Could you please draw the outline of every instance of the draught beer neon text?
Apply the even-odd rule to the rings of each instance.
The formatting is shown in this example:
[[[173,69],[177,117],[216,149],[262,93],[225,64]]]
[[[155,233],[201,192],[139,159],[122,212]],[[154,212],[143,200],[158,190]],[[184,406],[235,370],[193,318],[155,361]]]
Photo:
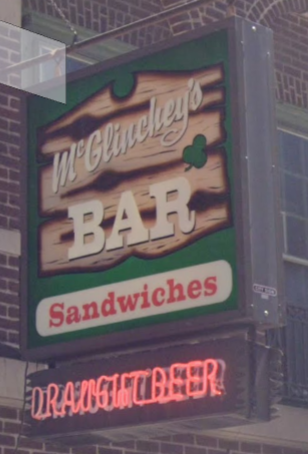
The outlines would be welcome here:
[[[31,417],[38,420],[76,415],[94,414],[98,411],[111,411],[154,404],[166,404],[170,402],[178,402],[189,399],[206,398],[216,398],[225,394],[224,377],[227,364],[221,359],[207,359],[203,361],[197,360],[186,363],[175,363],[166,368],[156,367],[152,369],[138,370],[127,373],[108,375],[102,375],[97,378],[75,382],[69,381],[63,385],[51,383],[44,387],[34,387],[32,391],[31,410]]]

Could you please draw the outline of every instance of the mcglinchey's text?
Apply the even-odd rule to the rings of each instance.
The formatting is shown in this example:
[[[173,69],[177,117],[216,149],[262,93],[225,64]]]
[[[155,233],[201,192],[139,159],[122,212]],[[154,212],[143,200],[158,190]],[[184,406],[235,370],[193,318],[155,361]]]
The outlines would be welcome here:
[[[126,154],[128,150],[132,150],[137,143],[142,143],[148,138],[154,137],[161,134],[160,142],[163,147],[169,147],[173,146],[183,137],[187,130],[189,122],[189,113],[197,110],[202,103],[203,95],[200,83],[192,78],[188,80],[187,89],[183,96],[173,99],[168,99],[162,108],[157,105],[157,98],[153,96],[150,100],[149,114],[141,116],[137,123],[131,123],[128,128],[123,130],[120,123],[108,123],[104,130],[98,129],[93,132],[86,141],[82,140],[72,144],[69,151],[55,154],[53,165],[53,172],[52,189],[54,193],[58,192],[60,186],[65,186],[68,180],[73,183],[77,176],[75,165],[76,158],[80,158],[84,157],[84,165],[87,172],[92,173],[97,169],[101,162],[108,163],[114,158],[122,154]]]
[[[224,382],[224,376],[227,365],[223,359],[196,360],[186,363],[175,363],[166,368],[156,367],[152,369],[140,370],[122,374],[102,375],[96,379],[83,380],[79,382],[68,381],[64,386],[52,382],[46,387],[34,387],[32,391],[31,410],[32,418],[38,420],[77,415],[92,414],[102,410],[107,412],[129,408],[154,404],[166,404],[170,402],[178,402],[189,399],[210,398],[220,397],[226,393]]]

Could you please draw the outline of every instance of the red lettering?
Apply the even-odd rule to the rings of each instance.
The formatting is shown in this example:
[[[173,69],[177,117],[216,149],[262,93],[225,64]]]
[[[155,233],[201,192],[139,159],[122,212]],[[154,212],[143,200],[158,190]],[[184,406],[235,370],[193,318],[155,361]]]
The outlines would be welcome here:
[[[55,303],[53,304],[52,304],[49,310],[49,318],[50,316],[49,325],[51,327],[61,327],[64,321],[64,316],[63,312],[64,308],[64,303]]]
[[[180,376],[182,372],[186,368],[186,364],[176,363],[172,365],[171,364],[170,371],[169,394],[170,400],[180,401],[185,399],[185,395],[181,392],[180,393],[179,388],[181,389],[184,385],[184,381]],[[175,387],[177,387],[178,388],[177,392],[175,391]]]
[[[162,403],[164,403],[165,399],[166,386],[167,382],[167,375],[164,369],[163,369],[159,367],[155,367],[152,372],[152,380],[151,393],[153,402]],[[157,393],[157,389],[159,392],[158,396]]]
[[[141,371],[136,371],[130,374],[133,379],[134,379],[133,386],[133,402],[135,405],[139,405],[141,406],[149,404],[154,403],[154,399],[153,398],[149,399],[139,399],[140,391],[140,382],[143,377],[143,384],[144,386],[144,381],[150,376],[150,372],[145,370],[139,370]],[[146,389],[145,385],[143,389]]]
[[[148,286],[146,283],[143,288],[143,293],[142,291],[141,296],[143,300],[142,305],[139,307],[142,309],[150,308],[151,306],[151,305],[148,299]]]
[[[87,304],[83,305],[83,310],[84,312],[83,319],[81,320],[85,321],[94,319],[99,318],[98,306],[96,302],[94,302]]]
[[[92,397],[95,396],[96,386],[95,380],[91,379],[89,380],[83,380],[81,384],[80,395],[80,410],[85,413],[91,412],[90,411],[92,407]]]
[[[196,280],[189,282],[189,284],[187,290],[188,297],[191,299],[195,299],[200,297],[201,295],[202,285],[200,281]]]
[[[152,296],[152,301],[155,306],[161,306],[165,301],[164,294],[165,296],[165,290],[162,288],[157,288],[153,291]],[[159,300],[158,297],[160,293],[161,297]]]
[[[126,387],[126,380],[130,378],[130,374],[124,373],[125,374],[121,374],[120,385],[120,389],[118,392],[117,399],[119,408],[124,408],[129,406],[130,404],[130,393],[128,389]]]
[[[206,391],[205,389],[205,394],[207,394],[208,390],[208,384],[209,382],[210,390],[210,396],[212,397],[223,394],[219,391],[221,390],[217,389],[217,384],[218,374],[219,364],[217,360],[213,359],[209,359],[205,361],[204,362],[204,379],[205,385]]]
[[[66,383],[63,395],[63,402],[61,411],[64,416],[66,413],[66,407],[70,407],[72,414],[78,413],[80,410],[79,406],[76,405],[75,398],[75,387],[73,382],[70,382]]]
[[[169,298],[167,301],[167,303],[171,303],[183,301],[187,298],[186,297],[183,288],[182,284],[176,284],[175,286],[175,282],[174,279],[170,279],[166,281],[169,287]]]
[[[125,301],[125,296],[118,297],[117,300],[120,306],[121,311],[122,313],[126,313],[128,310],[131,311],[135,311],[138,299],[139,299],[140,293],[135,293],[137,294],[129,295]]]
[[[108,298],[107,298],[102,302],[101,311],[102,315],[105,317],[107,317],[111,315],[115,315],[117,313],[115,307],[115,303],[114,299],[115,295],[114,292],[109,292],[108,294]]]
[[[210,296],[214,295],[217,291],[217,278],[216,276],[214,277],[208,277],[204,282],[205,291],[204,294],[206,296]]]
[[[60,389],[59,391],[59,386],[53,383],[52,383],[48,385],[47,390],[46,417],[55,416],[64,416],[63,409],[62,407],[60,412],[57,408],[57,402],[59,395]]]
[[[77,306],[70,306],[67,311],[66,324],[70,325],[71,324],[75,323],[79,323],[81,319],[81,317],[79,313],[79,310]]]
[[[60,386],[54,383],[50,383],[45,391],[39,387],[34,387],[32,391],[31,414],[33,419],[41,420],[52,417],[62,417],[67,415],[90,413],[94,407],[107,411],[119,408],[130,408],[134,405],[142,406],[154,403],[164,404],[171,401],[180,401],[190,398],[198,398],[206,396],[213,397],[220,396],[224,391],[224,372],[227,364],[221,359],[208,359],[204,361],[197,360],[186,363],[176,363],[165,369],[156,366],[153,370],[141,370],[109,376],[102,375],[97,379],[84,380],[80,383],[67,382],[62,394]],[[152,379],[150,383],[146,380]]]
[[[120,374],[114,374],[112,377],[112,402],[113,408],[119,408],[117,394],[117,386],[119,375]]]
[[[44,405],[44,391],[39,387],[35,387],[32,389],[31,408],[31,415],[33,419],[41,420],[45,417],[42,412]]]
[[[113,379],[112,377],[104,376],[100,376],[97,381],[95,389],[95,393],[96,403],[98,408],[103,409],[107,408],[109,404],[109,384]]]
[[[204,376],[203,372],[204,368],[204,365],[202,361],[192,361],[187,364],[187,371],[186,390],[186,394],[191,397],[200,397],[205,394],[206,384],[204,381]],[[200,368],[202,372],[200,376]],[[203,387],[200,389],[200,385]]]

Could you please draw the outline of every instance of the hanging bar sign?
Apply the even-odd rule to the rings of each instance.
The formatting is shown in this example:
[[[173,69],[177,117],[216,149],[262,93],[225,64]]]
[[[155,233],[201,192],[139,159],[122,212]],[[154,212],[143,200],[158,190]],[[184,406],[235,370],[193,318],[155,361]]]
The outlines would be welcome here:
[[[55,359],[125,347],[150,338],[154,341],[167,336],[176,336],[233,320],[276,325],[280,322],[277,248],[274,185],[272,120],[274,113],[266,86],[259,90],[257,85],[271,79],[272,68],[262,57],[266,43],[266,55],[271,55],[271,36],[262,26],[251,29],[250,23],[234,18],[155,47],[77,72],[68,80],[66,105],[30,95],[24,106],[27,123],[24,191],[26,198],[24,209],[22,286],[23,316],[23,354],[28,359]],[[268,303],[260,294],[252,291],[253,281],[278,290]],[[262,76],[251,83],[250,66],[262,71]],[[246,45],[245,55],[255,55],[250,63],[235,51]],[[259,100],[247,102],[245,96],[257,94]],[[265,243],[261,232],[273,235]],[[267,92],[261,104],[259,92]],[[247,161],[242,154],[252,153]]]

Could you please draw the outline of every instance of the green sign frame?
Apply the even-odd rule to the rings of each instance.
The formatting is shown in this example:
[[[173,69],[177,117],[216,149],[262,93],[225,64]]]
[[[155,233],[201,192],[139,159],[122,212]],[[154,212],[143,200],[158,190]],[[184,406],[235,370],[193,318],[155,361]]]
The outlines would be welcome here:
[[[79,71],[68,78],[66,105],[32,95],[24,97],[23,110],[26,121],[24,135],[25,145],[23,189],[24,196],[22,248],[22,350],[26,359],[45,360],[131,348],[139,344],[193,335],[228,322],[256,322],[267,327],[282,323],[283,309],[280,299],[280,266],[277,257],[280,241],[273,149],[275,138],[272,61],[264,62],[263,53],[272,47],[271,31],[236,18],[231,18],[158,45]],[[124,151],[106,145],[100,162],[107,162],[100,175],[96,151],[88,155],[86,185],[79,185],[77,167],[69,168],[70,158],[86,159],[88,142],[99,144],[102,139],[99,127],[126,120],[126,114],[139,132]],[[171,114],[178,108],[168,99],[162,108],[160,94],[164,86],[168,95],[184,81],[189,91],[189,110],[183,144],[179,139],[173,148],[177,148],[177,162],[158,153],[152,155],[147,145],[169,126],[178,126],[184,115],[185,95],[179,95],[182,117]],[[101,239],[104,245],[85,257],[87,231],[81,229],[96,217],[88,202],[99,198],[102,190],[107,206],[118,191],[117,210],[100,224],[109,238]],[[145,193],[151,201],[138,216],[139,186],[144,190],[144,182],[151,188]],[[183,178],[189,181],[195,192],[172,211],[170,199],[186,199]],[[95,112],[105,103],[109,111],[111,102],[115,106],[100,124]],[[252,66],[263,72],[266,88],[255,76],[247,78]],[[157,110],[153,112],[154,97],[162,110],[170,109],[160,124]],[[59,163],[67,153],[68,172],[61,180]],[[259,159],[254,163],[253,147],[261,130]],[[249,114],[246,108],[249,96],[255,97],[255,110]],[[267,195],[261,202],[254,194],[260,193],[260,180]],[[251,230],[252,215],[261,221],[256,230]],[[147,118],[141,121],[139,111],[150,106]],[[259,242],[265,228],[269,234],[263,247]],[[92,226],[92,243],[99,239],[98,231]],[[146,138],[137,139],[152,120]],[[171,144],[173,133],[168,130],[163,138]],[[147,90],[154,92],[147,101],[141,97]],[[138,224],[125,229],[125,218]],[[74,155],[69,154],[69,142],[75,144]],[[158,218],[165,209],[165,219],[159,225]],[[260,255],[269,260],[265,268]],[[120,245],[120,232],[126,238]],[[171,224],[175,232],[167,233]],[[263,92],[256,97],[258,86]],[[255,56],[247,58],[248,50]],[[121,168],[121,160],[128,157]]]

